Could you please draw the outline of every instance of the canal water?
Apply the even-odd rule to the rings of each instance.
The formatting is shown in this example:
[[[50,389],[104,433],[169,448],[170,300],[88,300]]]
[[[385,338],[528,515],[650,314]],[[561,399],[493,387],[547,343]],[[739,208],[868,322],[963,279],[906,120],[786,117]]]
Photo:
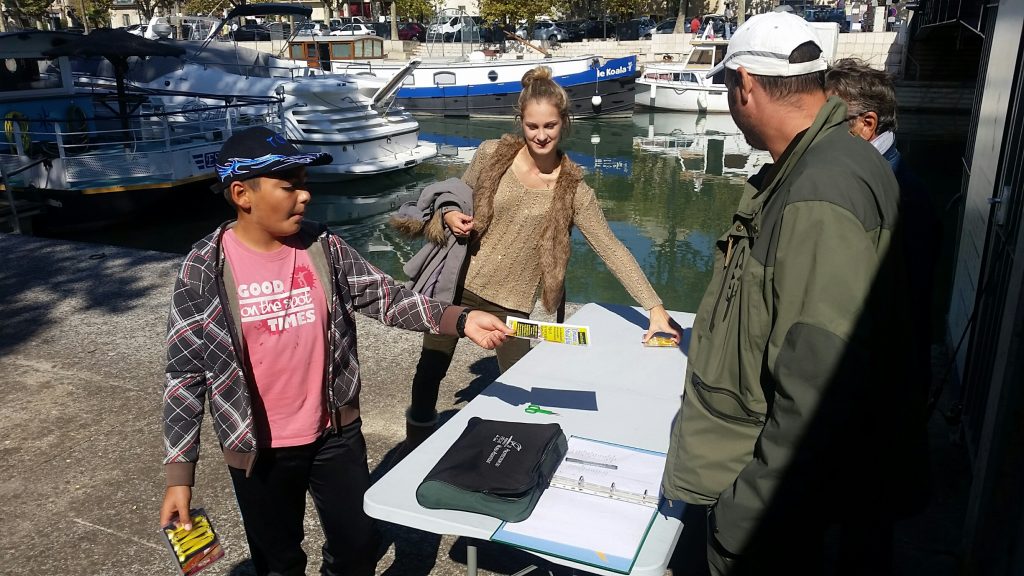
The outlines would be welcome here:
[[[586,171],[586,180],[596,191],[611,229],[633,254],[670,310],[695,311],[711,275],[713,242],[728,225],[741,194],[745,178],[771,159],[765,152],[751,150],[729,116],[658,112],[636,114],[632,118],[577,122],[561,146]],[[406,172],[315,187],[306,217],[325,222],[379,268],[399,279],[405,279],[401,266],[419,249],[419,241],[406,239],[387,225],[388,218],[403,201],[415,200],[426,185],[464,173],[479,143],[516,129],[510,120],[421,119],[421,138],[438,144],[440,156]],[[59,237],[185,254],[192,243],[233,215],[226,202],[203,187],[183,191],[159,211],[131,222],[92,231],[58,233]],[[958,191],[959,168],[954,160],[962,150],[962,131],[966,131],[966,117],[901,119],[901,126],[921,126],[919,133],[901,131],[901,141],[909,143],[904,153],[914,167],[915,157],[931,168],[924,180],[936,183],[936,210]],[[566,278],[568,301],[635,304],[576,230],[572,236],[573,249]],[[937,165],[929,160],[944,150],[949,160]]]

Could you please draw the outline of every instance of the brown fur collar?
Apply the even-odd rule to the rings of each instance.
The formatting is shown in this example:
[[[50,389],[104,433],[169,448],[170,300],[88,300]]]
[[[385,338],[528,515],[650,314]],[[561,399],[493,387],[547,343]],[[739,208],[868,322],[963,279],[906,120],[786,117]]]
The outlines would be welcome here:
[[[575,192],[583,179],[583,171],[563,153],[560,171],[554,187],[552,203],[542,230],[540,242],[541,298],[544,308],[550,312],[556,311],[562,297],[566,269],[571,251],[570,234],[573,221]],[[493,201],[501,178],[511,167],[513,160],[525,143],[523,137],[507,134],[501,138],[484,165],[487,169],[481,170],[474,193],[474,227],[480,236],[485,234],[493,216]]]
[[[389,219],[389,224],[405,237],[412,238],[423,237],[428,241],[440,246],[444,246],[447,242],[446,234],[441,213],[436,210],[427,222],[414,218],[400,216],[396,214]]]

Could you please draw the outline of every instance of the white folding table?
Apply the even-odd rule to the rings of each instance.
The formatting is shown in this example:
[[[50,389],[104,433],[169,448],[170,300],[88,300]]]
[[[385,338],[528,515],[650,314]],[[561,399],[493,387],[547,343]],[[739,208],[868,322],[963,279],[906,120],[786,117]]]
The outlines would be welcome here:
[[[581,347],[543,342],[483,391],[370,488],[364,498],[364,510],[374,518],[438,534],[450,534],[470,538],[466,565],[469,576],[476,575],[476,550],[472,539],[488,540],[502,522],[492,517],[459,511],[426,509],[417,503],[414,492],[421,481],[462,432],[469,418],[476,416],[484,419],[560,424],[566,436],[575,435],[662,452],[667,452],[672,421],[678,409],[686,366],[686,349],[694,314],[671,312],[672,317],[685,329],[682,345],[677,348],[646,348],[640,343],[649,321],[646,312],[633,307],[591,303],[586,305],[565,322],[590,327],[591,346]],[[684,505],[677,501],[670,507],[662,506],[642,546],[630,575],[662,576],[681,533]],[[536,554],[554,563],[609,576],[616,573],[560,558]],[[532,403],[557,413],[553,415],[525,413],[525,407]]]

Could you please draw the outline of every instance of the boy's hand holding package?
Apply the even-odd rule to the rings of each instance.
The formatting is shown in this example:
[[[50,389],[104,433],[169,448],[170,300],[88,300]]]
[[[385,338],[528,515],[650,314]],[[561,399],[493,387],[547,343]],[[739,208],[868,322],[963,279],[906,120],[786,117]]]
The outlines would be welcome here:
[[[191,494],[192,486],[183,485],[181,486],[169,486],[166,488],[165,495],[160,514],[160,527],[170,524],[176,516],[179,520],[175,522],[179,526],[184,525],[185,530],[191,530],[190,514]]]

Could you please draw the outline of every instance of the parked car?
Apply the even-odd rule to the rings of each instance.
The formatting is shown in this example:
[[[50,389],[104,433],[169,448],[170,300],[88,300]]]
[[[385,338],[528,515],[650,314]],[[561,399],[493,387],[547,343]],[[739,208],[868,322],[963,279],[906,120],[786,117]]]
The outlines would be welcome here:
[[[231,36],[234,41],[268,41],[272,38],[270,29],[262,25],[253,23],[245,23],[240,27],[233,31]]]
[[[659,34],[673,34],[677,19],[673,17],[674,18],[668,18],[659,23],[655,29],[654,33]]]
[[[391,24],[388,20],[384,22],[374,22],[367,25],[372,29],[374,34],[382,38],[391,39]]]
[[[270,31],[272,38],[289,38],[291,35],[291,24],[288,22],[270,22],[263,25]]]
[[[366,23],[360,16],[352,16],[350,17],[339,17],[330,19],[328,23],[331,31],[338,30],[346,24],[359,23]]]
[[[528,33],[525,28],[521,28],[516,32],[522,37],[534,40],[546,40],[550,42],[563,42],[568,36],[567,32],[553,22],[547,21],[540,21],[535,23],[532,32]]]
[[[148,24],[134,24],[127,27],[126,30],[129,33],[143,38],[148,29]]]
[[[415,22],[406,22],[401,25],[399,29],[399,40],[417,40],[425,43],[427,30],[426,27],[419,23]]]
[[[584,33],[581,27],[586,21],[577,20],[575,21],[562,21],[556,22],[556,25],[565,31],[566,37],[563,41],[572,42],[581,41],[584,37]]]
[[[324,24],[316,22],[307,22],[297,25],[297,29],[296,36],[309,36],[328,35],[328,29]]]
[[[639,19],[640,21],[640,37],[646,39],[650,39],[655,30],[657,26],[656,22],[652,18],[648,17],[643,17]]]
[[[374,30],[365,24],[358,23],[344,24],[339,30],[330,31],[329,35],[334,36],[351,36],[374,35]]]
[[[459,31],[463,24],[462,18],[458,16],[453,16],[446,21],[438,24],[431,24],[427,32],[427,36],[429,40],[434,41],[442,40],[443,41],[449,41],[454,38],[455,32]]]
[[[580,27],[584,38],[591,39],[612,39],[616,38],[616,26],[613,22],[602,20],[589,20]]]

